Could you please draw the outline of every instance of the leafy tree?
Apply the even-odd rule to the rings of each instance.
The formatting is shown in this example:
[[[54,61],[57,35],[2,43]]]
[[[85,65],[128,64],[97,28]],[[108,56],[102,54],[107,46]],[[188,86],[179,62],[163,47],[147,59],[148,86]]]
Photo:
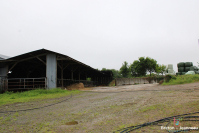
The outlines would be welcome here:
[[[156,71],[156,67],[157,61],[149,57],[148,56],[145,60],[146,65],[145,63],[146,69],[150,74],[151,77],[151,73]]]
[[[112,69],[111,69],[113,73],[113,77],[114,79],[117,78],[122,78],[122,76],[118,70]]]
[[[101,72],[102,71],[105,71],[110,69],[102,68]]]
[[[135,77],[139,76],[138,75],[138,70],[139,62],[140,61],[136,60],[132,63],[134,64],[131,64],[129,68],[132,76]]]
[[[146,67],[145,58],[144,57],[140,57],[139,60],[136,60],[133,62],[134,63],[130,65],[130,67],[131,75],[135,77],[138,76],[145,76],[146,74]]]
[[[159,73],[157,74],[161,73],[161,68],[159,64],[157,64],[156,67],[156,73]]]
[[[153,71],[154,72],[156,71],[156,67],[157,61],[149,57],[145,58],[146,57],[140,57],[139,60],[135,60],[130,66],[131,75],[134,76],[145,76],[148,71],[150,73],[150,77]]]
[[[146,61],[145,57],[140,57],[139,59],[138,70],[137,68],[139,75],[140,76],[145,76],[147,71],[146,68]]]
[[[156,71],[157,73],[161,73],[163,76],[163,74],[166,70],[166,66],[162,64],[162,65],[157,64],[156,67]]]
[[[114,80],[115,79],[118,78],[122,78],[122,76],[119,71],[114,69],[110,69],[102,68],[101,72],[102,71],[112,71],[113,75]]]
[[[130,77],[129,76],[130,74],[130,70],[127,62],[125,61],[122,65],[122,67],[120,69],[120,75],[121,73],[124,78]]]

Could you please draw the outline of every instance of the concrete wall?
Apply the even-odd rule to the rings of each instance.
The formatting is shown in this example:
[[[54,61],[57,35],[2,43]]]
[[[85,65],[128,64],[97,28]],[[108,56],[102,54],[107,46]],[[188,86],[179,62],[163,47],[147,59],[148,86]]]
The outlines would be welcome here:
[[[46,57],[46,69],[47,85],[47,89],[49,89],[56,88],[57,86],[57,63],[56,54],[48,54]]]
[[[141,84],[149,84],[149,80],[148,82],[147,78],[117,78],[119,79],[115,79],[115,85],[117,86],[126,85]],[[151,79],[151,83],[156,83],[156,81],[152,80]]]

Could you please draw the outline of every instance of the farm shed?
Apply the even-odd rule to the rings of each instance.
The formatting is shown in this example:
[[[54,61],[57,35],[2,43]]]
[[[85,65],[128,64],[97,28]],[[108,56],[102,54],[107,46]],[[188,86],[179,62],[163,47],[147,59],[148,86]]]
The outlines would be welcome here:
[[[71,84],[76,83],[82,82],[87,86],[105,85],[109,83],[112,79],[112,73],[102,72],[95,69],[68,56],[48,50],[44,49],[38,50],[23,54],[14,57],[8,58],[1,58],[0,63],[0,89],[9,90],[26,89],[41,88],[45,88],[49,89],[59,87],[65,87]]]

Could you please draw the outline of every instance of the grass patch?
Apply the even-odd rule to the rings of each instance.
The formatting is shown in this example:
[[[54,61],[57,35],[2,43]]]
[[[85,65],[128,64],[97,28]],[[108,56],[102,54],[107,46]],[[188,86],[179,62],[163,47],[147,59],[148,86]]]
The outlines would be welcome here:
[[[199,75],[197,74],[193,75],[184,75],[172,76],[170,80],[168,81],[170,82],[165,82],[161,85],[171,85],[182,84],[189,83],[198,82],[199,80]]]
[[[199,101],[188,101],[190,102],[175,104],[177,103],[175,103],[168,105],[167,103],[159,104],[152,105],[141,108],[137,111],[137,115],[143,114],[141,115],[146,118],[147,117],[149,117],[148,115],[150,114],[150,118],[154,119],[155,118],[162,118],[171,116],[176,115],[180,115],[180,114],[196,112],[199,110]]]
[[[147,106],[140,109],[139,110],[139,111],[137,112],[142,113],[155,110],[161,110],[161,111],[165,110],[168,106],[164,104],[157,104],[155,105]]]
[[[6,92],[2,94],[0,94],[0,106],[3,105],[8,104],[19,103],[33,101],[45,99],[56,98],[72,95],[71,94],[75,95],[74,94],[82,93],[80,92],[82,91],[75,90],[71,91],[59,89],[60,88],[56,88],[54,89],[49,90],[39,89],[33,90],[22,92],[15,92],[17,93],[10,92]]]

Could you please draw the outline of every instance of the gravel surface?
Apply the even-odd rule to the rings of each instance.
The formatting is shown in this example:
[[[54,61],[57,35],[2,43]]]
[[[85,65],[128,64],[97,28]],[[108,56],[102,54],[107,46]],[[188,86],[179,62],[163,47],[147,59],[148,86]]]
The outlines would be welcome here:
[[[199,83],[190,83],[192,84],[177,85],[163,86],[156,84],[147,84],[135,85],[112,87],[96,87],[79,94],[74,95],[70,98],[69,96],[66,97],[34,102],[20,103],[1,106],[0,111],[5,111],[29,109],[33,108],[44,107],[43,108],[25,111],[21,111],[9,113],[0,113],[0,128],[2,133],[19,132],[33,132],[70,133],[68,132],[77,133],[81,133],[90,132],[99,133],[112,132],[122,128],[134,125],[142,124],[150,121],[154,121],[162,118],[186,113],[199,111]],[[166,132],[166,130],[161,130],[160,126],[153,126],[149,128],[145,128],[137,131],[146,132]],[[189,124],[194,127],[197,123],[193,123]],[[55,105],[43,107],[54,103]],[[61,103],[55,104],[55,103],[62,101]]]

